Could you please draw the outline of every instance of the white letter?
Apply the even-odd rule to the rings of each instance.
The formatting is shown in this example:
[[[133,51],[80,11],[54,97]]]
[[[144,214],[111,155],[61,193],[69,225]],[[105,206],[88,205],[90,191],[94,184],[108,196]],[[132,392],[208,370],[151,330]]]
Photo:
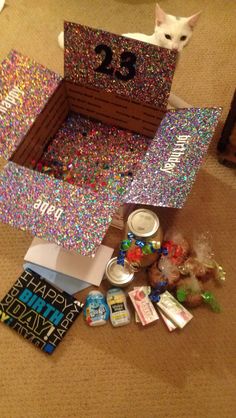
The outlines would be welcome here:
[[[5,107],[1,106],[0,107],[0,112],[5,113],[7,113],[7,111]]]
[[[55,215],[56,220],[58,221],[63,212],[63,210],[61,209],[57,209],[57,212],[56,210],[54,217]]]
[[[9,103],[11,103],[15,105],[16,104],[16,100],[13,98],[15,97],[13,97],[9,94],[6,99]]]
[[[13,91],[16,91],[21,94],[24,95],[24,92],[22,90],[21,91],[19,87],[15,86],[14,85]]]
[[[160,168],[160,171],[163,171],[169,174],[171,173],[172,169],[168,169],[170,170],[164,168]]]
[[[181,140],[183,140],[187,141],[192,137],[189,135],[180,135],[177,137]]]
[[[165,163],[165,168],[170,169],[174,168],[175,166],[175,164],[173,163],[167,163],[169,162]]]
[[[49,203],[45,202],[43,202],[40,209],[40,212],[44,215],[45,212],[49,206]]]
[[[174,157],[179,157],[185,153],[183,152],[177,152],[173,151],[171,155]]]
[[[50,206],[47,211],[48,216],[49,215],[52,214],[55,210],[55,206],[51,205]]]
[[[38,209],[39,208],[41,204],[41,200],[39,199],[38,198],[35,204],[34,203],[34,208]]]
[[[11,108],[11,104],[7,102],[8,95],[7,97],[3,102],[2,100],[2,105],[6,107],[7,108]]]

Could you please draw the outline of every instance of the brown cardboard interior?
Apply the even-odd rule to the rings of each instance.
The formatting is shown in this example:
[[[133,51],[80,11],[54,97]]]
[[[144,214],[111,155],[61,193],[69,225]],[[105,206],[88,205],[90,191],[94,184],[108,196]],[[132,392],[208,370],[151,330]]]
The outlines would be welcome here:
[[[149,137],[153,137],[166,111],[160,110],[153,106],[142,104],[133,100],[129,100],[125,97],[118,96],[96,88],[93,88],[76,84],[66,80],[67,97],[69,102],[70,110],[81,113],[83,115],[89,116],[102,122],[142,134]]]
[[[12,162],[29,167],[33,158],[37,162],[40,158],[49,140],[57,131],[66,117],[69,111],[69,107],[67,99],[65,86],[64,82],[61,82],[56,90],[53,94],[25,137],[11,158]]]
[[[63,80],[49,100],[45,107],[34,123],[26,136],[12,156],[11,161],[30,168],[32,160],[36,162],[40,159],[49,141],[56,133],[70,111],[95,119],[104,123],[139,133],[151,138],[153,137],[166,111],[164,111],[148,105],[144,105],[110,93],[105,92],[96,88],[87,87]]]

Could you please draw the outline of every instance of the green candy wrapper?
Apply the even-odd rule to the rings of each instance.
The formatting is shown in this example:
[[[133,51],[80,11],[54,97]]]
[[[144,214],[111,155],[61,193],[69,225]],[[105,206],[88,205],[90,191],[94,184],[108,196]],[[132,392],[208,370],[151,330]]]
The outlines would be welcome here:
[[[182,288],[181,288],[179,289],[178,289],[176,294],[177,296],[177,298],[179,302],[183,302],[185,301],[187,296],[187,292]]]
[[[209,304],[213,311],[217,313],[221,312],[221,308],[215,297],[211,292],[207,291],[203,293],[202,296],[205,303]]]

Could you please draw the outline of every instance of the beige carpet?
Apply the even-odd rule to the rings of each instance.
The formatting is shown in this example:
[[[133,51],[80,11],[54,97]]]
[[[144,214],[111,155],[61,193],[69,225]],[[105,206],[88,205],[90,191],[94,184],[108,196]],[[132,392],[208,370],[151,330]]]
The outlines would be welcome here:
[[[139,328],[134,322],[125,328],[115,329],[109,324],[96,329],[90,329],[84,323],[81,315],[52,357],[46,355],[2,324],[0,328],[0,418],[157,418],[236,418],[235,386],[236,382],[235,351],[235,300],[236,282],[235,277],[236,215],[235,171],[217,163],[215,139],[210,148],[207,159],[200,171],[190,197],[182,210],[157,209],[164,229],[173,224],[178,227],[190,238],[195,231],[211,231],[216,258],[224,267],[227,273],[227,281],[223,287],[216,287],[214,291],[223,308],[222,314],[215,314],[204,307],[194,310],[194,320],[181,332],[169,333],[161,322],[146,329]],[[1,61],[12,47],[32,57],[52,69],[63,73],[63,54],[57,45],[56,39],[65,19],[119,33],[136,31],[152,33],[154,1],[146,0],[64,0],[6,0],[7,5],[0,16]],[[222,123],[227,114],[236,82],[235,71],[236,59],[235,50],[236,28],[235,19],[236,5],[235,0],[174,0],[160,0],[160,5],[172,14],[188,16],[201,9],[203,13],[190,44],[183,53],[174,81],[174,92],[190,103],[199,106],[222,105],[223,109]],[[0,296],[1,298],[14,282],[22,268],[23,257],[31,241],[31,236],[0,224],[1,245],[0,250]],[[116,245],[121,235],[111,228],[104,242]]]

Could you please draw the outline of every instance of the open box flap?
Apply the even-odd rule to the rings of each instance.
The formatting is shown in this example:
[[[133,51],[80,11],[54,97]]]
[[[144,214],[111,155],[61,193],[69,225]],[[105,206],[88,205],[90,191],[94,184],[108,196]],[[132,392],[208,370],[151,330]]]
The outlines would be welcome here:
[[[112,94],[115,101],[117,97],[122,97],[129,101],[154,108],[162,109],[166,109],[170,90],[176,63],[177,55],[176,51],[171,50],[146,43],[82,25],[69,22],[65,22],[64,27],[65,46],[64,55],[64,69],[65,79],[78,84]]]
[[[149,205],[168,207],[181,208],[187,197],[194,182],[196,174],[208,149],[208,146],[212,138],[221,114],[221,108],[190,108],[185,109],[169,111],[163,120],[145,156],[140,169],[133,179],[132,185],[124,198],[125,203],[151,204]]]
[[[10,158],[44,107],[50,97],[58,86],[61,80],[60,76],[25,56],[15,51],[11,51],[7,57],[0,66],[0,155],[6,159]]]
[[[78,252],[82,255],[92,255],[100,245],[113,216],[119,205],[119,196],[111,191],[101,191],[99,195],[94,192],[75,187],[69,184],[46,175],[15,164],[16,163],[9,162],[0,174],[0,220],[14,227],[29,231],[34,235],[62,246],[68,250],[73,250]]]

